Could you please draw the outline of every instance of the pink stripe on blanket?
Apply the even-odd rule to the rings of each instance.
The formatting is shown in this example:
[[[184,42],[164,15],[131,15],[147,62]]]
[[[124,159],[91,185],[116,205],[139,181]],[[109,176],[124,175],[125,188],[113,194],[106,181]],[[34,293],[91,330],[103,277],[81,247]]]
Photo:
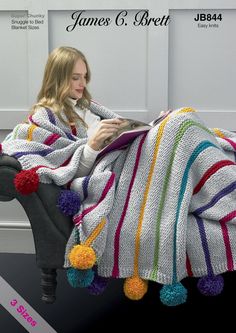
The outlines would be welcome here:
[[[232,165],[236,165],[234,164],[236,163],[230,160],[222,160],[218,162],[217,162],[208,169],[204,174],[197,185],[195,187],[193,191],[193,195],[198,193],[201,189],[207,180],[219,170],[224,167]]]
[[[223,236],[225,246],[227,261],[227,265],[228,271],[233,271],[234,267],[233,263],[233,259],[230,242],[228,230],[226,223],[233,219],[235,216],[236,218],[236,211],[232,211],[232,212],[223,217],[219,222],[220,222]]]
[[[113,277],[118,277],[119,275],[119,257],[120,239],[120,235],[122,227],[126,214],[131,194],[131,192],[137,172],[140,160],[141,153],[142,149],[142,146],[144,142],[146,137],[147,132],[146,135],[145,133],[140,141],[137,152],[132,176],[128,190],[128,191],[125,203],[119,222],[115,233],[114,246],[114,264],[112,274]]]
[[[37,124],[37,121],[36,123],[33,119],[31,114],[28,118],[29,121],[37,126],[41,127]]]
[[[229,144],[230,142],[230,144],[236,151],[236,143],[232,140],[228,138],[224,137],[223,139],[227,141]]]
[[[77,227],[78,226],[79,226],[82,221],[83,217],[87,214],[89,213],[97,207],[105,198],[107,194],[111,188],[114,182],[115,178],[115,173],[112,173],[112,174],[109,179],[104,189],[100,198],[96,204],[91,206],[86,209],[78,216],[74,218],[73,217],[73,221]]]
[[[68,165],[71,159],[71,156],[59,166],[62,166],[60,167]]]
[[[186,268],[188,276],[191,276],[192,278],[193,274],[191,264],[190,259],[187,253],[186,255]]]
[[[44,140],[46,141],[42,142],[47,145],[52,145],[59,137],[60,139],[60,135],[54,133],[50,135]]]
[[[234,211],[233,211],[228,214],[221,219],[220,218],[220,223],[226,223],[233,219],[235,216],[236,218],[236,210]]]
[[[51,170],[55,170],[61,167],[68,165],[71,159],[71,157],[70,157],[60,165],[59,166],[55,168],[51,168],[45,165],[40,165],[36,167],[32,168],[37,171],[38,169],[42,168],[46,168]]]

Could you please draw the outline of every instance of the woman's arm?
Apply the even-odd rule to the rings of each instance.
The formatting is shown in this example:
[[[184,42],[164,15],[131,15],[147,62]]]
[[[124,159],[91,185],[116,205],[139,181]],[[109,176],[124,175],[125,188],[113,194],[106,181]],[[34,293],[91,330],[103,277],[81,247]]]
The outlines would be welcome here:
[[[109,137],[115,134],[119,129],[119,127],[122,122],[122,120],[116,118],[114,119],[106,119],[101,121],[96,129],[94,134],[91,135],[87,143],[84,148],[83,152],[81,156],[79,165],[75,177],[82,177],[87,176],[90,172],[93,166],[97,156],[102,148],[104,147],[104,141]]]
[[[96,151],[93,149],[87,144],[86,144],[82,153],[79,164],[78,169],[75,175],[75,177],[82,177],[87,176],[90,172],[93,166],[97,156],[99,153],[99,151]]]

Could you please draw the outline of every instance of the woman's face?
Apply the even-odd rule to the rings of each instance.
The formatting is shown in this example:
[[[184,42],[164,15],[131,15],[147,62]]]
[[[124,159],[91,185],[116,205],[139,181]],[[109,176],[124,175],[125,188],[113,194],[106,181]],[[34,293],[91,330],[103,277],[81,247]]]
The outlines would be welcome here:
[[[74,99],[78,99],[82,98],[84,89],[86,87],[87,71],[86,65],[83,60],[79,59],[78,59],[75,64],[74,68],[73,69],[72,76],[70,84],[70,97]]]

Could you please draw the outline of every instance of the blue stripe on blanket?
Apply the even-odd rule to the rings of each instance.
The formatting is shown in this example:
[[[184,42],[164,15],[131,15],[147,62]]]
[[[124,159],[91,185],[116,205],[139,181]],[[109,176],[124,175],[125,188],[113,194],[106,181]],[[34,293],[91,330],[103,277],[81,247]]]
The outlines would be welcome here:
[[[177,280],[177,230],[177,226],[178,226],[180,210],[181,206],[184,196],[187,184],[189,172],[191,167],[193,163],[201,152],[210,147],[213,147],[219,149],[216,145],[211,142],[205,140],[200,143],[194,150],[191,155],[188,161],[183,175],[179,194],[177,207],[174,227],[173,252],[173,282],[174,284]]]

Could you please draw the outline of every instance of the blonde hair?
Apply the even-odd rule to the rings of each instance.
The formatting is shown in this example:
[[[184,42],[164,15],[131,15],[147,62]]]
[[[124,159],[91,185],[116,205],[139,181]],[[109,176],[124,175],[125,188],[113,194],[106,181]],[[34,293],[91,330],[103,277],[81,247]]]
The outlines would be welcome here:
[[[77,122],[79,119],[87,128],[87,125],[81,117],[74,111],[72,103],[68,99],[70,91],[70,84],[75,63],[80,59],[85,63],[87,71],[86,80],[87,84],[90,81],[91,75],[90,69],[86,59],[83,53],[75,48],[62,46],[53,50],[49,56],[46,64],[41,88],[39,92],[36,105],[35,103],[31,110],[31,114],[35,113],[39,107],[48,107],[56,114],[63,123],[69,124]],[[77,105],[83,109],[89,107],[91,100],[91,96],[86,87],[84,89],[82,98],[78,100]],[[68,121],[64,120],[61,115],[62,110],[64,112]]]

